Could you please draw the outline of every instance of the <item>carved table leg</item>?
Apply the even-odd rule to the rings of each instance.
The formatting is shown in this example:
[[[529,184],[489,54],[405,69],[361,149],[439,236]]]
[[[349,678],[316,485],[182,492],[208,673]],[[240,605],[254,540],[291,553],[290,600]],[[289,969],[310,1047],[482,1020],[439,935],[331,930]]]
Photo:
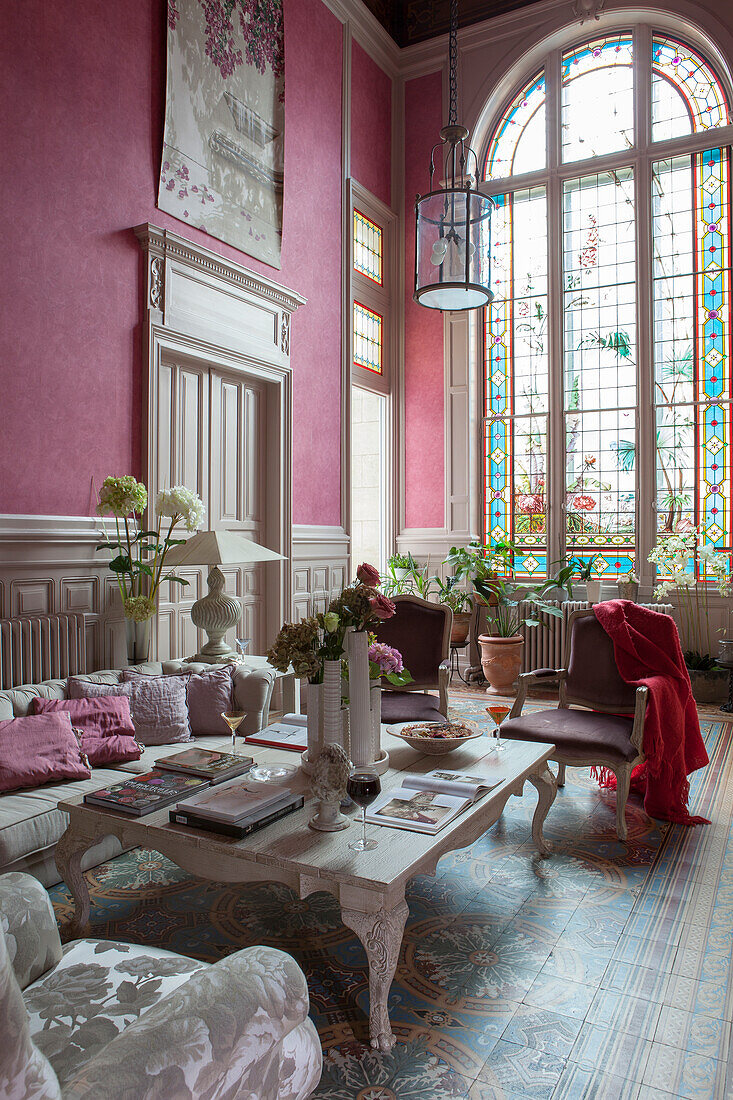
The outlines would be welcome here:
[[[406,920],[409,912],[407,904],[403,901],[388,911],[382,909],[373,913],[368,913],[342,908],[342,922],[354,930],[365,948],[369,969],[370,1016],[370,1038],[372,1048],[388,1053],[397,1042],[391,1028],[388,1012],[388,996],[396,968]]]
[[[88,924],[90,913],[90,901],[88,887],[81,868],[81,861],[84,854],[95,842],[84,834],[77,831],[70,825],[58,841],[55,848],[55,860],[61,876],[73,895],[75,906],[75,912],[72,927],[79,932]]]
[[[534,785],[538,792],[538,803],[532,820],[532,831],[533,839],[541,856],[546,858],[552,853],[551,845],[544,838],[542,829],[549,810],[555,799],[557,788],[557,781],[545,762],[539,773],[527,775],[528,780]]]

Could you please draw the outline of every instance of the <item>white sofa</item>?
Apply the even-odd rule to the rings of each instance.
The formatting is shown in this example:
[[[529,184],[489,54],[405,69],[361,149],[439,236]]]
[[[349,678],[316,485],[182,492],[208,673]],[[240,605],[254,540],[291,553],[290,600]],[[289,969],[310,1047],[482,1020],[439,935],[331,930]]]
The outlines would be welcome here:
[[[101,940],[76,940],[62,947],[49,897],[34,877],[14,872],[0,878],[0,1013],[3,1040],[0,1046],[0,1096],[20,1100],[160,1100],[165,1097],[180,1100],[306,1100],[320,1080],[322,1057],[318,1033],[308,1016],[309,1001],[305,977],[296,962],[284,952],[261,946],[250,947],[210,965],[159,949]]]
[[[151,769],[156,759],[180,751],[183,746],[178,744],[147,747],[139,760],[104,768],[93,769],[91,778],[80,782],[54,784],[0,795],[0,872],[25,871],[35,876],[46,888],[61,881],[54,859],[55,844],[66,829],[68,817],[56,807],[59,801],[100,788],[118,780],[126,773],[142,773]],[[244,734],[257,732],[266,723],[275,676],[275,670],[236,668],[233,675],[234,705],[248,715],[237,732]],[[67,680],[50,680],[0,692],[0,721],[28,714],[33,696],[52,698],[67,698]],[[121,847],[117,838],[107,837],[86,853],[82,863],[83,870],[96,866],[120,853]],[[163,664],[152,662],[132,667],[151,674],[172,673],[184,667],[200,672],[212,666],[171,661]],[[231,746],[231,739],[222,721],[222,734],[210,737],[201,737],[187,743],[214,748]],[[122,670],[105,670],[83,677],[96,682],[119,683]]]

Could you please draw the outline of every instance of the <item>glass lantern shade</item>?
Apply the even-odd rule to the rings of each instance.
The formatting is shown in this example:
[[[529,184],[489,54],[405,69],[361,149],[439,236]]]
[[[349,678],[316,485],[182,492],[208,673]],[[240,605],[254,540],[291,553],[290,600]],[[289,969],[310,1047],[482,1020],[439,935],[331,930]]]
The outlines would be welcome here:
[[[493,295],[489,288],[492,199],[467,187],[460,189],[449,188],[430,192],[416,199],[416,256],[414,300],[423,306],[444,310],[460,310],[477,308],[492,301]]]

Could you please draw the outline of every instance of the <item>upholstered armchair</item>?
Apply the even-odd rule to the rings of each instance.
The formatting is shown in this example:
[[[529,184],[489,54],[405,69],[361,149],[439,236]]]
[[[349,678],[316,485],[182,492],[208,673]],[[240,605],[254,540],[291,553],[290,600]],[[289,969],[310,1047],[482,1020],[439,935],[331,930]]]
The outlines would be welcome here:
[[[0,1051],[0,1096],[28,1100],[120,1100],[174,1097],[178,1100],[225,1097],[229,1100],[303,1100],[313,1092],[321,1075],[321,1050],[317,1032],[308,1017],[308,993],[303,973],[290,955],[261,946],[244,949],[210,966],[160,949],[92,939],[74,941],[62,948],[49,896],[37,880],[20,872],[0,876],[0,1019],[3,1023]]]
[[[450,640],[452,624],[452,611],[448,606],[429,602],[414,595],[395,596],[396,613],[392,618],[379,624],[375,631],[379,641],[394,647],[402,654],[404,665],[414,680],[404,688],[382,687],[382,722],[425,721],[442,721],[448,716],[448,696]],[[438,690],[438,697],[426,693]]]
[[[625,811],[632,769],[644,759],[642,744],[648,692],[646,687],[631,687],[622,680],[615,662],[613,644],[590,608],[573,612],[569,617],[564,669],[542,669],[520,675],[518,693],[510,716],[501,726],[502,738],[555,744],[555,750],[551,757],[558,765],[558,786],[564,785],[566,766],[602,766],[613,772],[617,780],[616,824],[618,839],[626,840]],[[559,707],[523,715],[522,711],[529,687],[559,684]]]

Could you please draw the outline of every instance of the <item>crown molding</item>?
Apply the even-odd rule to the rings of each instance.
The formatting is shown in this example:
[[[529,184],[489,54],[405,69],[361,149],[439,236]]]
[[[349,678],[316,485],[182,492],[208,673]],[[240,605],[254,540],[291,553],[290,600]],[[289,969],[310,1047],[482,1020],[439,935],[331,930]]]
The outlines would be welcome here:
[[[342,24],[349,23],[353,37],[379,66],[393,79],[398,79],[401,69],[401,56],[403,52],[388,32],[361,0],[323,0],[324,5],[331,11]]]
[[[298,293],[248,269],[233,261],[172,232],[149,223],[144,223],[133,228],[143,250],[155,259],[180,261],[209,275],[213,275],[240,288],[255,294],[290,312],[294,311],[307,300]]]

